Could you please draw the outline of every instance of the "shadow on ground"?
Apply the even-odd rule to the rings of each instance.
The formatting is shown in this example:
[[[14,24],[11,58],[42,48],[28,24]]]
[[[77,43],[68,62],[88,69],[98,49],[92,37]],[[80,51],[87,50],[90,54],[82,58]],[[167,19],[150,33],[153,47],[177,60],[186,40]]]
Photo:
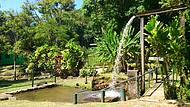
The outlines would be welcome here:
[[[22,83],[28,81],[27,79],[22,79],[24,80],[15,80],[17,81],[11,80],[0,80],[0,88],[7,87],[8,87],[14,84]]]

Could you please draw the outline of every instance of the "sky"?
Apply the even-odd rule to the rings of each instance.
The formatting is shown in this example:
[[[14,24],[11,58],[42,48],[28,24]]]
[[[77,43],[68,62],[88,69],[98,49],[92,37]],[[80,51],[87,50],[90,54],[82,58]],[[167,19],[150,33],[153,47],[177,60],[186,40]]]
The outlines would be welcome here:
[[[24,1],[27,1],[25,0],[0,0],[0,10],[10,10],[11,9],[16,11],[19,12],[21,11],[21,5],[22,5]],[[80,8],[82,4],[82,0],[75,0],[76,8],[79,9]],[[29,0],[31,2],[36,0]]]

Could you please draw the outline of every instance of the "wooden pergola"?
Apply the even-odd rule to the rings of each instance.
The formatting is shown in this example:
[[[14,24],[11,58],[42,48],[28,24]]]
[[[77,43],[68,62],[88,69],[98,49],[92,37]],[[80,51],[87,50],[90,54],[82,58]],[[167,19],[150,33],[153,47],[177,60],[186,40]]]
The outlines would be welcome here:
[[[151,11],[137,14],[136,17],[140,18],[140,36],[141,52],[141,75],[143,75],[145,72],[145,52],[144,37],[144,17],[152,15],[154,15],[166,13],[177,11],[179,11],[187,9],[187,7],[173,7],[175,8],[163,9],[165,10],[160,9],[155,11]],[[142,76],[142,84],[141,83],[142,87],[141,93],[142,95],[145,91],[145,76]],[[182,16],[180,20],[181,26],[181,27],[185,27],[185,17]]]

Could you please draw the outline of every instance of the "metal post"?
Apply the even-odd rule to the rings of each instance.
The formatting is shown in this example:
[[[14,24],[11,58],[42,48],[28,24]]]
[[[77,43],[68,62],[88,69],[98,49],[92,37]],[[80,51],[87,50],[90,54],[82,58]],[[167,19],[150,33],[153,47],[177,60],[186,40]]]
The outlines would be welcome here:
[[[105,90],[103,90],[101,94],[101,102],[105,102]]]
[[[143,75],[145,72],[145,60],[144,49],[145,51],[144,42],[144,17],[141,17],[140,20],[140,35],[141,49],[141,75]],[[142,76],[142,81],[140,82],[142,82],[141,95],[144,94],[145,90],[145,76],[146,75]]]
[[[121,101],[126,101],[126,96],[125,89],[121,89]]]
[[[72,103],[77,104],[77,93],[75,93],[74,96],[74,102]]]

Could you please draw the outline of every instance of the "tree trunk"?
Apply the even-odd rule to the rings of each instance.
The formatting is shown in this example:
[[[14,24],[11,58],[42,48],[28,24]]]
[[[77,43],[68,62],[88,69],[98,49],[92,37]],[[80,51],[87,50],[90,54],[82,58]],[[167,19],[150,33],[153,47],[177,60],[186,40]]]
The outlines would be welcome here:
[[[32,88],[34,85],[34,69],[32,69],[31,77],[32,81]]]
[[[15,52],[13,57],[14,63],[13,67],[14,65],[14,80],[16,80],[16,55]]]

